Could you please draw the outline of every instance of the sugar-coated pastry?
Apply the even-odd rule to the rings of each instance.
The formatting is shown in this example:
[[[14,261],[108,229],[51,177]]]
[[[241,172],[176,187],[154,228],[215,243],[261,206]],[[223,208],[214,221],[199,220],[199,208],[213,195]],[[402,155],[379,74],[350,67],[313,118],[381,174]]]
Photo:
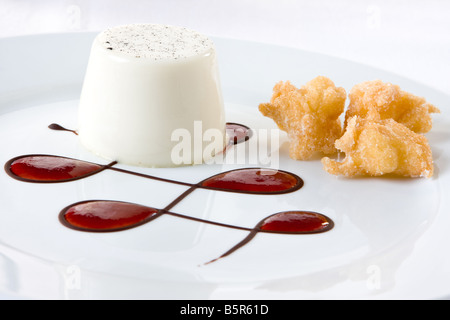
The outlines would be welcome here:
[[[349,105],[345,115],[346,123],[350,117],[356,116],[375,120],[391,118],[396,121],[403,124],[416,133],[426,133],[432,128],[432,122],[431,113],[440,113],[439,109],[433,105],[429,103],[423,98],[401,90],[399,86],[390,83],[386,83],[379,80],[361,82],[354,86],[349,93]]]
[[[315,78],[302,87],[298,89],[288,81],[278,83],[274,86],[273,93],[270,103],[263,103],[259,105],[259,109],[262,114],[274,120],[280,129],[287,132],[289,141],[289,154],[291,158],[298,160],[307,160],[317,153],[330,154],[337,152],[334,143],[342,134],[342,124],[339,118],[344,111],[346,96],[344,88],[336,87],[331,80],[323,76],[320,76]]]
[[[336,147],[340,150],[345,153],[345,158],[341,161],[334,160],[327,157],[322,158],[322,162],[325,170],[330,173],[336,175],[341,175],[349,177],[365,175],[372,176],[379,176],[387,174],[391,174],[408,177],[431,177],[433,174],[433,162],[431,149],[425,136],[414,132],[406,127],[406,126],[391,119],[379,120],[374,120],[366,119],[355,116],[349,119],[344,135],[336,141]]]

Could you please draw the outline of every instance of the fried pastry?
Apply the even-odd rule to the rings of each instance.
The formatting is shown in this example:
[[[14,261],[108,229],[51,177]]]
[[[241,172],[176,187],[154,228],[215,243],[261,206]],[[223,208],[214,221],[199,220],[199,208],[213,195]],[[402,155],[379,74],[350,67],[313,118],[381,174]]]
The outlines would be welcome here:
[[[321,159],[325,170],[331,174],[351,177],[364,175],[375,176],[380,176],[386,174],[391,174],[409,177],[431,177],[433,174],[433,165],[431,149],[425,136],[414,132],[402,124],[397,122],[392,119],[377,120],[364,119],[356,116],[349,119],[346,130],[342,137],[336,141],[336,147],[345,153],[345,158],[341,162],[325,157]]]
[[[391,118],[398,122],[403,124],[416,133],[426,133],[432,128],[432,122],[431,113],[440,113],[439,109],[422,98],[401,90],[399,86],[383,82],[378,80],[363,82],[354,86],[349,93],[349,105],[345,115],[345,125],[350,117],[357,116],[374,120],[379,120]]]
[[[291,158],[298,160],[306,160],[318,153],[331,154],[337,151],[334,145],[335,140],[341,136],[343,131],[341,120],[339,118],[344,111],[346,96],[344,88],[336,87],[331,80],[322,76],[315,78],[302,87],[298,89],[288,81],[278,83],[274,86],[273,93],[270,103],[263,103],[259,105],[259,109],[262,114],[274,120],[280,129],[287,132],[289,141],[289,154]]]

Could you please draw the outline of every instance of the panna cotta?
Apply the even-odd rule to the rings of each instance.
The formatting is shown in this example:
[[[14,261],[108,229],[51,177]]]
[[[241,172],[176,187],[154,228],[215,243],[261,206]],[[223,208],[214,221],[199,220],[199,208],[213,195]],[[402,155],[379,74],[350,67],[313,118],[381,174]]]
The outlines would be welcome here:
[[[100,33],[93,42],[80,98],[78,125],[78,134],[82,145],[92,152],[104,158],[125,164],[149,167],[171,167],[180,165],[199,164],[209,160],[226,147],[226,126],[223,99],[220,84],[216,53],[214,43],[206,36],[195,31],[180,27],[154,24],[132,24],[110,28]]]

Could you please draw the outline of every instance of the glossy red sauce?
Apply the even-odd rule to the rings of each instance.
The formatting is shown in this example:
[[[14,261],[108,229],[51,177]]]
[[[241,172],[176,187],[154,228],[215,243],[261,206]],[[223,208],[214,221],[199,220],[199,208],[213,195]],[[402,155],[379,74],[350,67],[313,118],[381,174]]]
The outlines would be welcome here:
[[[8,170],[17,177],[22,179],[34,181],[52,181],[50,182],[78,179],[97,172],[101,170],[103,166],[79,160],[55,156],[46,156],[36,155],[16,159],[10,163]]]
[[[61,222],[73,228],[88,231],[109,231],[120,230],[136,226],[148,220],[156,215],[158,211],[157,209],[131,203],[112,201],[88,201],[72,205],[64,210],[60,216]]]
[[[65,208],[60,212],[59,219],[66,226],[77,230],[97,232],[117,231],[138,226],[164,214],[170,214],[178,217],[221,226],[249,231],[249,235],[221,257],[228,255],[250,241],[259,232],[266,232],[290,234],[299,234],[323,232],[332,229],[334,225],[333,221],[320,213],[305,211],[288,211],[276,213],[262,220],[253,228],[247,228],[231,225],[227,225],[171,212],[169,210],[181,201],[197,188],[204,188],[219,191],[264,194],[277,194],[296,191],[303,186],[303,180],[296,175],[282,170],[255,168],[243,168],[220,173],[204,180],[197,184],[192,184],[145,175],[122,169],[113,168],[114,162],[108,165],[101,165],[76,159],[50,155],[26,155],[12,159],[5,164],[5,170],[15,179],[31,182],[65,182],[82,178],[99,173],[104,170],[109,169],[146,178],[181,184],[189,186],[188,190],[183,193],[164,208],[158,209],[137,204],[110,200],[85,201],[73,204]],[[227,124],[227,131],[230,137],[230,143],[239,143],[247,140],[251,134],[251,130],[243,125],[235,124]],[[66,129],[53,123],[49,128],[56,130],[76,131]]]
[[[303,181],[298,177],[290,173],[278,170],[254,168],[246,168],[225,172],[214,176],[205,180],[201,183],[201,187],[224,190],[252,193],[279,193],[292,191],[299,188],[303,185]]]
[[[247,127],[243,125],[235,123],[227,123],[226,128],[226,132],[229,138],[230,142],[230,143],[237,144],[243,142],[247,140],[251,137],[251,130]]]
[[[323,215],[315,212],[301,211],[289,211],[275,214],[263,220],[259,227],[260,231],[286,233],[314,233],[326,231],[332,227],[333,223],[330,219]]]

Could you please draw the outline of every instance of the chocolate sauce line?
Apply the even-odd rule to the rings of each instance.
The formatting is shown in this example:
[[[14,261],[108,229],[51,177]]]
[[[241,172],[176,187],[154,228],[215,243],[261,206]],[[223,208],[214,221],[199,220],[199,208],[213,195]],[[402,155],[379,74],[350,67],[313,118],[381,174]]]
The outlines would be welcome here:
[[[58,124],[54,123],[53,123],[49,125],[48,128],[53,130],[60,131],[65,131],[75,133],[73,134],[78,135],[78,132],[74,130],[70,129],[68,129]]]
[[[70,205],[61,210],[59,216],[60,221],[67,227],[81,231],[92,232],[102,232],[104,233],[121,231],[134,228],[142,225],[154,220],[159,217],[164,215],[168,215],[184,219],[212,225],[245,231],[251,231],[255,228],[250,228],[227,224],[223,223],[190,216],[184,215],[176,212],[168,211],[167,207],[163,209],[155,209],[156,213],[150,217],[132,225],[114,229],[103,230],[99,229],[89,229],[75,226],[67,222],[64,216],[70,208],[81,204],[107,201],[111,200],[85,200]],[[185,198],[187,195],[182,194],[179,198]]]
[[[113,161],[108,164],[100,164],[68,157],[45,154],[28,154],[15,157],[5,163],[4,168],[8,175],[15,179],[26,182],[37,183],[57,183],[68,182],[82,179],[99,173],[107,169],[122,173],[128,174],[157,181],[192,187],[209,190],[224,192],[247,194],[258,194],[273,195],[293,192],[303,187],[304,183],[300,177],[292,173],[288,173],[282,170],[277,169],[276,171],[287,173],[292,177],[296,179],[297,183],[293,187],[275,192],[271,191],[259,191],[239,190],[223,188],[219,188],[202,185],[202,183],[213,177],[208,177],[198,183],[191,183],[175,180],[155,176],[120,168],[114,166],[119,163],[117,161]],[[99,169],[80,176],[66,179],[52,180],[35,180],[21,177],[12,172],[11,165],[17,160],[28,157],[50,157],[59,158],[88,163],[99,167]],[[234,172],[242,170],[248,170],[257,169],[266,170],[263,168],[246,168],[236,169],[228,171],[223,171],[217,175],[224,174],[230,172]]]
[[[303,187],[304,181],[298,176],[292,173],[288,173],[288,174],[296,179],[297,183],[291,188],[275,192],[269,191],[255,191],[239,190],[222,188],[218,188],[206,186],[202,185],[202,183],[213,177],[209,177],[203,180],[198,183],[191,183],[185,182],[164,178],[154,176],[132,171],[124,169],[111,166],[108,166],[107,170],[108,169],[115,171],[150,179],[158,181],[181,185],[187,186],[196,189],[196,188],[210,190],[225,192],[230,192],[248,194],[259,194],[272,195],[288,193],[293,192]],[[263,168],[247,168],[235,169],[229,171],[225,171],[218,174],[225,174],[228,172],[235,172],[241,170],[257,169],[266,170]],[[277,169],[276,171],[287,173],[287,172]]]
[[[179,203],[190,194],[198,188],[198,185],[195,185],[193,186],[184,192],[179,196],[163,209],[164,211],[168,211],[178,204]]]
[[[92,229],[80,227],[70,223],[65,219],[65,215],[69,209],[75,206],[86,203],[103,202],[115,202],[117,201],[105,200],[88,200],[79,202],[66,207],[60,212],[59,217],[60,222],[67,227],[78,231],[102,233],[122,231],[140,226],[156,219],[164,215],[168,215],[188,220],[211,225],[249,232],[249,234],[242,240],[218,257],[209,261],[204,263],[204,265],[210,264],[230,255],[247,244],[259,233],[265,233],[288,234],[310,234],[328,231],[334,227],[333,221],[327,217],[323,216],[326,220],[327,226],[317,231],[292,232],[267,230],[261,229],[261,227],[267,219],[273,216],[281,214],[290,213],[290,211],[282,212],[277,213],[262,219],[254,228],[251,228],[228,224],[185,215],[168,210],[168,208],[173,207],[174,204],[179,202],[197,188],[193,187],[185,192],[163,209],[150,208],[156,210],[155,214],[136,223],[129,225],[112,229],[102,230],[104,229]],[[308,213],[315,213],[313,212],[305,212]]]
[[[137,176],[139,177],[146,178],[158,181],[187,186],[191,187],[196,185],[194,184],[180,181],[163,178],[145,174],[128,170],[111,166],[108,169],[115,171],[124,173]]]
[[[99,173],[107,169],[132,175],[159,181],[182,185],[187,186],[194,186],[195,184],[178,181],[149,175],[115,167],[113,166],[119,163],[117,161],[113,161],[107,164],[100,164],[92,162],[61,156],[46,154],[27,154],[12,158],[5,163],[4,168],[7,174],[13,178],[21,181],[35,183],[53,183],[68,182],[82,179]],[[23,178],[15,174],[11,170],[11,165],[17,160],[29,157],[51,157],[69,159],[67,160],[82,161],[94,165],[99,166],[100,168],[84,175],[77,177],[65,179],[55,180],[35,180],[31,179]]]
[[[194,184],[180,181],[157,177],[120,168],[114,167],[110,163],[107,168],[115,171],[150,179],[165,182],[192,187],[214,190],[218,191],[219,189],[211,187],[201,185],[201,183]],[[297,179],[298,183],[292,189],[288,189],[278,192],[268,192],[260,191],[256,192],[252,191],[238,191],[231,189],[220,188],[220,191],[229,192],[234,192],[256,194],[278,194],[291,192],[295,191],[299,189],[303,186],[303,180],[295,174],[289,173],[289,174]],[[237,135],[232,139],[230,139],[229,143],[225,149],[226,150],[229,146],[238,144],[244,142],[248,140],[252,137],[253,133],[251,129],[247,126],[238,123],[232,122],[227,122],[227,127],[232,127],[234,126],[244,128],[246,131],[245,137],[239,139]],[[47,127],[53,130],[66,131],[71,132],[78,135],[77,130],[68,129],[56,123],[52,123]],[[82,178],[87,177],[88,175],[81,177]],[[90,175],[97,173],[98,172],[94,172]],[[71,181],[69,179],[63,181]],[[14,161],[10,161],[9,164],[10,164]],[[117,165],[117,162],[112,163]],[[250,168],[242,168],[245,169],[252,169]],[[72,180],[78,179],[77,177]]]
[[[204,263],[204,265],[207,265],[217,261],[233,253],[248,243],[255,237],[258,232],[263,231],[255,228],[251,229],[249,229],[250,233],[242,240],[227,251],[218,257],[209,261]]]
[[[30,182],[50,183],[71,181],[84,178],[108,169],[119,172],[160,181],[186,186],[190,187],[182,193],[162,209],[147,207],[152,210],[151,215],[143,219],[130,224],[115,228],[103,229],[78,226],[66,220],[65,215],[72,208],[80,204],[92,202],[121,202],[110,200],[88,200],[79,202],[68,206],[60,211],[59,218],[62,224],[70,228],[81,231],[98,232],[106,232],[119,231],[136,227],[157,219],[165,214],[197,222],[249,232],[245,238],[227,251],[218,257],[205,263],[207,265],[231,254],[249,242],[260,232],[267,233],[290,234],[308,234],[328,231],[333,228],[334,224],[332,220],[325,216],[317,213],[304,211],[289,211],[276,213],[261,220],[256,226],[252,228],[237,226],[185,215],[171,211],[179,203],[197,189],[207,189],[209,190],[253,194],[279,194],[296,191],[303,186],[303,180],[295,174],[280,170],[273,170],[282,172],[295,179],[296,183],[285,189],[275,189],[275,191],[264,191],[256,189],[248,190],[238,188],[232,189],[228,189],[222,186],[212,186],[202,185],[210,180],[227,173],[242,170],[265,170],[262,168],[246,168],[230,170],[207,178],[195,184],[157,177],[116,167],[117,161],[113,161],[106,165],[102,165],[81,160],[64,157],[48,155],[27,155],[30,156],[37,156],[58,157],[88,163],[100,168],[79,176],[67,179],[55,180],[36,180],[23,178],[13,173],[11,167],[14,161],[28,156],[21,156],[13,158],[5,164],[5,168],[9,175],[19,180]],[[303,229],[290,230],[281,228],[277,229],[264,223],[270,218],[288,215],[293,213],[299,214],[317,214],[323,217],[322,228],[310,229],[310,231]],[[234,136],[226,147],[248,140],[252,132],[248,127],[235,123],[228,123],[227,125],[240,127],[245,129]],[[53,130],[67,131],[79,135],[76,131],[65,128],[57,124],[52,124],[47,127]]]
[[[248,231],[253,230],[250,228],[243,227],[227,224],[221,223],[194,217],[172,212],[170,210],[184,199],[190,194],[198,188],[201,186],[198,184],[194,185],[179,196],[165,207],[164,209],[160,210],[163,213],[181,218],[214,225],[219,226],[236,229]]]
[[[65,218],[66,212],[72,207],[81,204],[99,201],[106,201],[104,200],[88,200],[79,202],[68,206],[61,210],[59,215],[59,219],[62,224],[71,229],[90,232],[101,233],[122,231],[144,225],[164,215],[168,215],[184,219],[206,224],[238,230],[246,231],[250,232],[246,237],[223,254],[216,258],[203,264],[207,265],[212,263],[233,253],[251,241],[258,232],[266,232],[258,227],[264,220],[264,219],[254,228],[250,228],[227,224],[181,214],[169,211],[168,210],[183,199],[197,188],[194,187],[189,189],[163,209],[157,209],[156,213],[150,217],[132,225],[110,230],[87,229],[70,224]]]
[[[246,231],[251,231],[254,229],[250,228],[244,227],[234,225],[226,224],[214,221],[199,218],[185,215],[169,211],[164,211],[163,209],[163,214],[167,214],[173,216],[181,218],[198,222],[217,226]]]
[[[245,135],[243,139],[238,139],[236,135],[233,140],[230,140],[230,144],[237,144],[248,140],[252,137],[253,133],[251,129],[247,126],[237,123],[228,122],[226,126],[239,126],[246,129],[247,130],[247,134]],[[49,130],[50,129],[58,131],[65,131],[74,133],[76,136],[79,133],[75,130],[66,128],[56,123],[53,123],[48,126]]]
[[[228,256],[250,242],[259,232],[263,233],[286,234],[307,234],[320,233],[328,231],[334,228],[334,222],[327,217],[322,215],[326,220],[328,227],[318,230],[314,231],[296,232],[275,231],[269,230],[265,230],[261,229],[261,227],[267,219],[271,217],[271,215],[261,220],[255,227],[251,229],[246,230],[251,232],[242,240],[234,246],[224,253],[218,257],[209,261],[203,264],[207,265],[225,257]],[[284,212],[280,212],[272,215],[273,216]],[[315,212],[304,211],[309,213],[313,213]]]
[[[124,169],[115,167],[109,164],[108,169],[137,176],[151,179],[164,182],[187,186],[196,186],[200,188],[211,189],[215,190],[214,188],[210,188],[196,184],[189,183],[185,182],[157,177]],[[251,138],[252,134],[252,130],[247,126],[240,124],[231,122],[226,125],[235,126],[239,126],[247,130],[247,134],[245,135],[243,139],[239,139],[235,136],[234,139],[230,139],[229,143],[225,149],[229,146],[241,143],[246,141]],[[68,129],[56,123],[53,123],[48,126],[49,129],[60,131],[65,131],[75,133],[73,134],[78,135],[77,131],[72,129]],[[7,163],[9,166],[12,162],[21,157],[17,157]],[[227,191],[233,192],[235,190],[222,190]],[[117,162],[113,163],[117,165]],[[6,170],[9,172],[11,170]],[[86,174],[83,178],[87,176]],[[95,172],[91,174],[95,174]],[[66,180],[69,181],[70,179]]]

